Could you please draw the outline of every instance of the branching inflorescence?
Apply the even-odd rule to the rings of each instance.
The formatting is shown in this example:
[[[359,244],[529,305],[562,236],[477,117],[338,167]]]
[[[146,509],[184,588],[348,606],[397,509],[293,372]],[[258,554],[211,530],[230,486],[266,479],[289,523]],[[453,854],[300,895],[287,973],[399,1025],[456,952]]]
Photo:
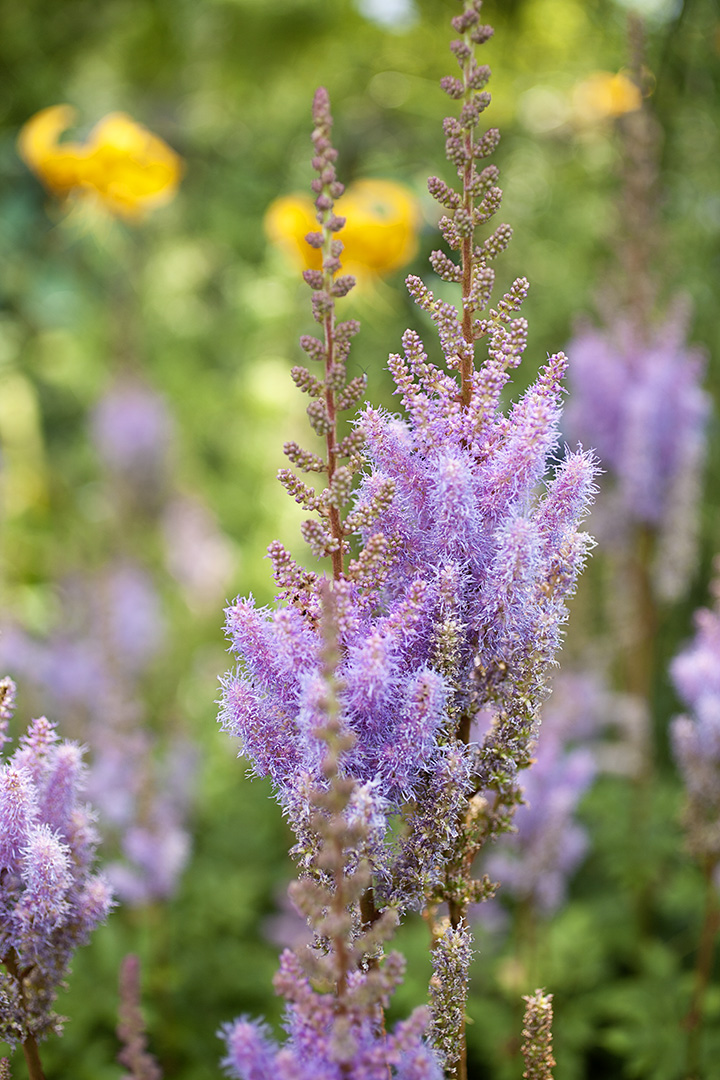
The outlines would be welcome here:
[[[110,888],[103,877],[92,872],[97,837],[91,808],[79,801],[85,779],[81,748],[76,744],[60,740],[53,725],[43,717],[32,721],[17,750],[4,762],[0,774],[0,959],[5,970],[0,975],[0,1038],[13,1045],[21,1041],[32,1080],[43,1077],[36,1042],[61,1026],[61,1020],[52,1012],[53,1001],[66,976],[73,951],[88,940],[91,931],[105,919],[111,906]],[[0,719],[3,739],[14,699],[14,686],[8,678],[0,681]]]
[[[677,600],[682,594],[696,562],[697,522],[711,401],[701,387],[707,360],[701,348],[687,344],[689,305],[680,295],[671,304],[659,303],[658,267],[667,265],[663,256],[659,182],[662,132],[648,100],[643,24],[636,14],[629,18],[630,42],[629,72],[636,87],[637,105],[619,119],[623,181],[618,209],[619,229],[612,246],[616,258],[600,297],[601,325],[581,324],[569,345],[572,361],[569,373],[571,395],[566,420],[568,434],[592,444],[607,475],[596,521],[603,537],[617,550],[637,548],[636,560],[647,562],[648,581],[639,587],[652,594],[651,600]]]
[[[498,131],[479,132],[479,118],[489,103],[488,68],[477,63],[473,50],[493,33],[480,22],[480,0],[465,0],[463,13],[453,20],[460,77],[444,79],[442,88],[460,104],[460,117],[445,120],[447,155],[461,180],[457,190],[433,176],[428,188],[445,209],[439,228],[454,256],[436,250],[430,260],[438,276],[461,287],[461,309],[437,297],[417,276],[407,279],[410,293],[438,330],[443,366],[431,363],[415,330],[405,332],[402,354],[390,356],[390,367],[405,415],[366,406],[349,436],[338,438],[336,413],[360,400],[365,384],[346,377],[347,348],[357,323],[334,323],[334,301],[352,286],[339,272],[341,222],[332,211],[341,188],[336,179],[326,93],[319,90],[314,103],[315,192],[320,230],[307,239],[323,251],[323,270],[305,272],[324,340],[307,336],[301,342],[309,357],[325,366],[322,378],[301,367],[293,370],[294,381],[312,398],[307,412],[313,429],[325,440],[325,457],[288,443],[285,452],[302,472],[325,473],[326,485],[319,493],[288,470],[279,477],[293,497],[315,515],[301,529],[314,554],[331,560],[331,578],[306,570],[277,542],[269,547],[282,602],[277,610],[258,610],[251,599],[241,599],[228,609],[228,633],[241,667],[225,679],[222,718],[227,731],[239,737],[256,773],[269,775],[298,838],[295,853],[305,874],[317,871],[317,805],[338,781],[328,774],[327,667],[323,611],[331,610],[338,655],[332,669],[337,702],[338,771],[352,784],[352,797],[333,811],[350,827],[359,806],[368,825],[361,846],[368,873],[360,895],[343,895],[342,907],[356,912],[345,933],[367,932],[391,910],[424,909],[429,915],[446,903],[450,919],[436,934],[432,1037],[448,1075],[465,1076],[464,1005],[471,948],[465,915],[470,904],[492,893],[490,883],[473,879],[472,862],[486,841],[508,828],[519,797],[518,773],[530,764],[546,673],[558,647],[566,604],[592,541],[577,528],[593,497],[595,465],[587,453],[564,453],[545,476],[557,447],[565,355],[550,356],[531,388],[504,414],[499,397],[525,350],[528,324],[519,314],[529,283],[519,278],[492,308],[493,260],[507,245],[512,231],[502,223],[483,241],[477,234],[501,204],[497,167],[481,164],[498,143]],[[342,996],[338,974],[328,981],[327,1009],[337,1018]],[[319,941],[332,956],[338,949],[305,905]],[[473,722],[481,710],[492,715],[488,732],[475,742]],[[260,1071],[232,1064],[239,1076],[266,1076]],[[351,560],[348,537],[360,537],[360,553]],[[372,970],[373,959],[359,960],[358,979]]]
[[[363,901],[372,882],[372,865],[367,855],[377,822],[362,786],[341,767],[355,739],[342,722],[341,685],[337,677],[337,616],[332,595],[327,590],[322,598],[325,643],[316,694],[318,725],[314,732],[321,751],[320,782],[309,787],[306,796],[306,835],[310,841],[305,876],[291,886],[291,898],[316,932],[314,946],[283,953],[274,988],[288,1001],[285,1026],[289,1037],[285,1046],[279,1050],[263,1027],[243,1018],[223,1030],[229,1052],[224,1062],[231,1075],[239,1077],[321,1080],[383,1080],[391,1075],[409,1080],[438,1080],[441,1075],[436,1055],[422,1039],[428,1023],[427,1009],[419,1008],[391,1034],[385,1031],[384,1010],[404,972],[404,960],[397,952],[382,957],[382,946],[391,936],[399,919],[396,909],[388,906],[382,914],[369,920]]]

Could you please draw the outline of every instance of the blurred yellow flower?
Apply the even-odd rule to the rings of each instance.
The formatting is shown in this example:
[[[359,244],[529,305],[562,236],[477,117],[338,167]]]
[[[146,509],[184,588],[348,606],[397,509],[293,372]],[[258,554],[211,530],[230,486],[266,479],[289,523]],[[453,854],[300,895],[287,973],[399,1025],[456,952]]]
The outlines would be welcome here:
[[[627,76],[622,73],[612,74],[611,72],[599,71],[593,73],[574,87],[572,94],[572,110],[575,119],[582,125],[592,125],[605,120],[615,118],[640,108],[642,104],[642,94],[639,87]]]
[[[59,142],[60,135],[72,125],[76,111],[66,104],[43,109],[28,120],[21,130],[18,139],[19,153],[28,166],[48,189],[62,199],[72,195],[94,198],[112,214],[129,221],[139,221],[148,210],[167,204],[175,196],[182,172],[182,159],[161,139],[123,113],[112,113],[103,118],[92,130],[86,142]]]
[[[408,263],[416,252],[421,215],[418,201],[410,189],[393,180],[364,179],[351,184],[335,206],[335,213],[348,219],[339,236],[344,245],[342,257],[343,271],[359,276],[384,276]],[[313,202],[309,196],[294,194],[275,199],[266,212],[264,224],[267,237],[279,247],[301,268],[320,269],[321,253],[307,244],[304,238],[307,233],[318,229]]]

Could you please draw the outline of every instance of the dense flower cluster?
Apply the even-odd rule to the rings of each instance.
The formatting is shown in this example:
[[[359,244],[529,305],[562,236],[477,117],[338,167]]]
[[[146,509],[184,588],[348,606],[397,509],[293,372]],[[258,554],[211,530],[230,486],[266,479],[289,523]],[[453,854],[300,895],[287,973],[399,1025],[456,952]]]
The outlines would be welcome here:
[[[623,559],[642,562],[643,591],[652,593],[652,601],[677,599],[687,582],[694,563],[701,472],[704,460],[709,399],[700,386],[706,362],[701,349],[687,345],[687,306],[679,297],[672,306],[663,298],[656,271],[666,263],[661,240],[659,169],[663,134],[647,99],[650,92],[642,21],[629,19],[630,59],[627,75],[618,76],[625,89],[609,91],[607,115],[617,118],[623,176],[618,201],[618,228],[611,244],[614,258],[599,298],[600,326],[581,325],[567,347],[572,360],[569,373],[570,401],[565,423],[569,436],[595,448],[607,477],[594,524],[603,543],[610,543]]]
[[[534,994],[525,996],[526,1007],[524,1019],[523,1040],[522,1050],[526,1066],[523,1076],[524,1080],[552,1080],[552,1070],[556,1063],[552,1053],[552,1028],[553,1012],[552,1005],[553,995],[538,989]]]
[[[337,613],[332,596],[326,591],[323,598],[323,646],[316,686],[316,740],[321,754],[321,780],[306,790],[308,853],[305,877],[292,885],[292,900],[314,931],[313,945],[283,952],[274,987],[287,1001],[285,1023],[288,1039],[280,1049],[264,1024],[243,1017],[221,1029],[229,1051],[223,1063],[231,1076],[248,1080],[441,1080],[438,1056],[423,1038],[429,1021],[427,1009],[419,1008],[390,1033],[385,1030],[384,1011],[404,972],[404,961],[397,952],[382,957],[382,945],[391,937],[399,917],[393,907],[380,914],[368,911],[367,899],[372,877],[371,856],[373,824],[362,811],[363,793],[358,781],[346,775],[345,760],[355,738],[342,728],[337,673]]]
[[[168,463],[168,452],[173,439],[172,421],[166,402],[141,380],[125,376],[113,382],[94,407],[91,417],[91,437],[102,462],[114,476],[125,478],[134,489],[140,486],[153,488],[165,479]]]
[[[587,453],[567,453],[555,461],[553,477],[544,485],[545,472],[557,449],[565,356],[552,356],[537,380],[506,416],[500,409],[500,394],[524,350],[527,326],[517,313],[528,289],[522,278],[486,314],[494,279],[489,260],[505,248],[511,230],[502,224],[482,245],[466,244],[476,225],[488,219],[500,203],[495,166],[475,172],[475,160],[491,152],[498,138],[492,129],[466,153],[462,124],[448,120],[448,152],[473,195],[469,212],[458,195],[435,177],[429,184],[434,196],[455,212],[440,222],[447,243],[468,255],[471,273],[460,318],[455,307],[436,298],[419,279],[409,278],[410,291],[438,328],[446,369],[431,364],[415,331],[405,333],[404,354],[389,361],[407,418],[367,408],[358,422],[370,468],[356,494],[349,495],[350,468],[341,467],[320,495],[291,474],[281,477],[298,502],[321,514],[303,529],[316,554],[342,554],[348,536],[359,531],[365,546],[334,581],[339,615],[343,717],[357,738],[346,767],[364,784],[384,820],[406,806],[406,829],[399,842],[375,854],[380,892],[402,903],[422,903],[419,892],[438,884],[453,845],[468,847],[460,812],[471,790],[494,790],[494,811],[486,808],[472,827],[485,835],[500,828],[515,800],[518,770],[527,765],[545,669],[557,648],[568,596],[586,556],[590,539],[577,529],[592,497],[594,466]],[[242,667],[226,679],[222,717],[228,730],[239,737],[258,774],[269,774],[292,818],[308,776],[317,776],[320,758],[316,737],[319,656],[322,644],[317,627],[317,575],[298,567],[280,545],[272,545],[276,575],[292,603],[274,611],[257,609],[251,599],[240,599],[228,610],[228,632]],[[472,133],[490,96],[481,92],[489,73],[472,61],[470,48],[460,41],[456,50],[476,89],[464,125]],[[468,745],[470,725],[476,712],[491,704],[496,722],[481,745]],[[305,369],[294,369],[295,380],[315,398],[307,412],[322,404],[322,386]],[[462,270],[437,251],[432,264],[444,277],[460,281]],[[337,536],[326,528],[333,509],[351,500],[351,507]],[[472,358],[477,340],[487,341],[487,361],[476,371]],[[484,39],[476,17],[461,23],[466,33]],[[461,907],[469,900],[467,881],[455,885]],[[324,463],[302,459],[302,469],[323,471]],[[303,347],[320,356],[324,347],[313,339]],[[401,869],[413,863],[414,887]],[[453,79],[445,90],[458,97]]]
[[[107,916],[112,902],[107,880],[92,872],[97,838],[92,810],[80,801],[85,777],[81,748],[75,743],[60,740],[53,725],[45,717],[32,721],[17,750],[3,763],[0,775],[0,954],[5,971],[0,977],[0,1038],[10,1043],[33,1041],[58,1028],[60,1021],[52,1012],[54,998],[67,972],[73,952]],[[3,706],[7,705],[9,680],[4,682]]]
[[[227,611],[227,632],[240,666],[225,678],[221,719],[260,775],[269,775],[298,839],[294,851],[303,873],[311,877],[317,864],[317,793],[327,781],[324,732],[327,712],[326,611],[330,602],[337,655],[332,666],[338,727],[348,738],[341,762],[353,794],[344,801],[343,829],[363,828],[362,856],[369,863],[364,891],[339,906],[350,934],[355,920],[372,929],[396,908],[448,906],[448,930],[436,934],[432,1036],[449,1075],[465,1076],[464,1007],[471,943],[466,917],[469,905],[491,893],[490,882],[473,879],[473,859],[488,839],[507,828],[519,799],[519,775],[530,763],[547,669],[554,660],[570,596],[592,541],[579,527],[594,493],[595,465],[590,454],[560,449],[559,426],[566,360],[562,352],[549,358],[530,387],[506,413],[500,395],[525,351],[528,325],[519,313],[529,285],[521,278],[491,307],[494,278],[491,262],[509,244],[511,229],[501,224],[481,242],[475,233],[500,207],[497,167],[477,165],[497,147],[498,131],[478,132],[490,69],[478,64],[473,50],[493,33],[479,21],[480,0],[467,0],[452,25],[461,38],[452,44],[462,77],[443,79],[443,90],[461,104],[460,119],[445,120],[446,154],[460,177],[460,191],[432,176],[429,191],[446,210],[439,229],[458,262],[440,250],[431,254],[435,274],[462,287],[461,309],[437,297],[419,278],[408,278],[409,292],[438,330],[443,362],[431,362],[417,333],[409,329],[390,365],[404,416],[366,406],[349,434],[340,439],[337,414],[362,398],[364,379],[347,380],[346,357],[356,323],[334,323],[335,300],[352,289],[354,279],[339,275],[343,220],[334,211],[343,189],[336,178],[327,95],[319,90],[314,103],[315,203],[320,230],[306,236],[322,267],[304,272],[323,339],[305,336],[300,344],[323,375],[296,366],[291,377],[310,398],[307,415],[316,434],[325,439],[326,457],[289,442],[284,451],[300,471],[326,475],[321,491],[284,469],[279,478],[293,498],[313,515],[301,531],[314,556],[331,560],[332,578],[298,565],[278,541],[269,548],[282,603],[274,609],[258,609],[252,599],[239,599]],[[250,1049],[227,1063],[242,1078],[277,1074],[291,1048],[275,1052],[260,1029],[243,1022],[226,1032],[228,1044]],[[335,973],[327,1001],[300,1009],[308,1018],[344,1015],[342,980]],[[295,1005],[315,998],[294,973],[279,989]],[[491,727],[478,742],[472,738],[474,720],[483,709],[493,714]],[[353,1023],[358,1048],[365,1045],[359,1016]],[[310,1062],[321,1034],[304,1043]],[[287,1062],[302,1076],[302,1056]]]
[[[140,965],[137,956],[130,954],[124,958],[120,968],[118,1020],[117,1035],[123,1046],[118,1056],[118,1062],[130,1070],[122,1075],[121,1080],[162,1080],[162,1072],[154,1057],[147,1050],[147,1041],[144,1022],[140,1005]]]
[[[607,514],[607,528],[623,535],[631,524],[644,524],[666,536],[673,550],[664,576],[682,580],[692,545],[686,531],[695,519],[700,491],[700,476],[705,454],[705,428],[710,407],[708,398],[700,386],[706,361],[701,350],[686,345],[684,321],[679,311],[645,339],[631,321],[618,323],[610,329],[587,327],[580,331],[568,346],[573,361],[570,370],[571,396],[566,415],[567,433],[593,446],[615,485],[615,499]],[[673,581],[668,579],[665,591],[673,591]]]

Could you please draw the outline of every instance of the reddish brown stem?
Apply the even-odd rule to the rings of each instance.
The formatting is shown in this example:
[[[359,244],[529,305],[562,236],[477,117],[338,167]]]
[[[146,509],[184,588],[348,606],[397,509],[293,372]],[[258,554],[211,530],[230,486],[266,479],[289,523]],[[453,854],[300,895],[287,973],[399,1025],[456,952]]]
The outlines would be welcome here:
[[[29,1080],[45,1080],[45,1076],[43,1070],[36,1040],[33,1035],[29,1035],[23,1043],[23,1050],[28,1070]]]
[[[325,357],[325,384],[324,399],[330,426],[326,434],[327,466],[328,485],[332,483],[337,463],[337,414],[334,391],[327,383],[335,358],[335,325],[334,302],[331,306],[324,319]],[[343,557],[344,533],[340,513],[338,507],[329,507],[329,518],[331,535],[338,547],[331,554],[334,581],[342,578],[344,570]],[[324,238],[323,249],[323,288],[330,296],[334,277],[334,273],[324,268],[327,260],[331,253],[332,235],[326,221],[323,225]]]
[[[337,463],[337,416],[334,391],[327,385],[327,379],[334,361],[334,312],[331,311],[325,318],[325,373],[326,377],[325,402],[327,413],[331,425],[326,435],[328,485],[332,483]],[[343,550],[344,534],[339,509],[333,505],[329,510],[329,518],[332,538],[337,542],[337,549],[331,553],[333,577],[336,581],[343,576]]]
[[[462,239],[461,253],[462,273],[462,326],[463,336],[467,346],[461,359],[461,400],[463,407],[469,407],[472,397],[472,376],[474,369],[474,359],[472,313],[468,302],[472,288],[473,276],[473,237],[472,233]],[[473,173],[473,143],[472,134],[469,130],[465,136],[466,159],[463,176],[463,208],[470,216],[474,212],[473,199],[469,189]]]
[[[45,1080],[37,1043],[33,1035],[29,1034],[22,1044],[29,1075],[29,1080]],[[11,977],[17,982],[22,1003],[25,1008],[25,996],[23,986],[23,979],[26,973],[21,973],[18,967],[16,955],[14,949],[10,949],[8,953],[2,958],[2,962]]]

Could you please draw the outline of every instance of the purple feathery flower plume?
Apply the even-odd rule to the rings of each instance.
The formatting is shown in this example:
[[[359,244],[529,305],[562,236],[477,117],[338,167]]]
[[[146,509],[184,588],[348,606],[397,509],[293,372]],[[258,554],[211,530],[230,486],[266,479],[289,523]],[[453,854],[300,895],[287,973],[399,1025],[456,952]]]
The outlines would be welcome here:
[[[391,936],[399,918],[393,907],[369,919],[365,902],[372,879],[372,819],[362,812],[362,785],[347,774],[345,763],[356,737],[343,728],[337,645],[337,611],[329,589],[323,596],[322,631],[325,640],[315,690],[315,738],[321,751],[320,779],[307,788],[307,831],[312,840],[304,878],[291,885],[292,900],[313,930],[313,945],[284,950],[274,982],[276,991],[287,1000],[285,1026],[288,1037],[282,1048],[274,1042],[265,1024],[242,1017],[220,1031],[228,1049],[223,1064],[230,1076],[243,1080],[389,1080],[442,1080],[439,1058],[423,1037],[429,1021],[428,1009],[420,1008],[391,1032],[385,1030],[384,1011],[404,972],[404,960],[396,952],[383,957],[382,946]]]
[[[298,565],[278,541],[269,546],[281,605],[272,611],[241,598],[227,611],[227,632],[240,666],[224,680],[221,719],[260,775],[269,775],[298,839],[294,851],[303,872],[310,873],[317,845],[311,795],[323,778],[325,689],[321,595],[331,594],[339,650],[335,675],[342,730],[352,735],[342,765],[356,787],[346,810],[363,823],[372,878],[362,902],[364,922],[372,926],[379,911],[448,904],[450,925],[434,946],[437,978],[454,998],[454,1007],[434,1011],[433,1038],[452,1074],[464,1075],[464,997],[471,946],[466,920],[468,906],[492,890],[472,875],[474,857],[490,837],[507,829],[519,797],[519,772],[530,764],[547,667],[554,661],[570,596],[592,542],[579,528],[594,494],[595,465],[590,455],[559,448],[559,424],[566,360],[562,352],[549,358],[530,388],[505,414],[500,395],[526,349],[527,323],[518,313],[529,288],[520,278],[490,307],[495,275],[490,262],[506,248],[512,230],[503,224],[482,241],[475,235],[501,204],[495,165],[477,166],[498,144],[497,130],[478,133],[479,118],[489,103],[488,68],[477,63],[474,49],[493,34],[480,20],[480,0],[467,0],[452,25],[461,38],[451,44],[462,74],[441,83],[450,97],[460,102],[460,117],[445,120],[446,153],[461,179],[459,192],[434,176],[429,190],[446,210],[439,229],[458,261],[437,250],[430,259],[436,275],[461,287],[461,309],[438,298],[417,276],[407,279],[411,295],[436,326],[444,359],[441,367],[431,362],[417,333],[409,330],[389,364],[405,416],[366,407],[352,432],[340,439],[337,412],[352,407],[364,393],[364,379],[346,380],[346,357],[356,323],[334,323],[335,300],[352,288],[352,280],[338,275],[342,225],[332,208],[343,189],[336,179],[327,95],[319,90],[314,103],[314,188],[320,230],[306,237],[322,254],[322,269],[304,272],[323,339],[305,336],[300,345],[324,369],[321,378],[302,366],[291,371],[297,387],[309,395],[308,418],[316,434],[325,439],[325,457],[288,442],[284,452],[301,471],[325,474],[326,486],[318,491],[287,469],[279,477],[291,496],[312,515],[300,529],[313,554],[331,561],[332,579]],[[268,1041],[256,1029],[243,1076],[264,1075]],[[483,709],[492,709],[495,721],[481,742],[471,741],[472,721]],[[357,557],[350,557],[352,536],[361,538]],[[358,488],[352,480],[363,463],[366,467]]]
[[[173,432],[171,416],[164,399],[142,381],[133,377],[125,376],[113,382],[96,406],[91,417],[91,435],[99,455],[105,466],[116,479],[122,479],[141,501],[155,494],[165,481]]]
[[[135,905],[171,896],[189,857],[190,842],[185,824],[191,795],[195,755],[188,741],[176,738],[166,747],[142,729],[143,709],[140,691],[149,666],[164,643],[165,627],[157,592],[149,575],[135,562],[124,560],[109,564],[92,577],[77,575],[65,585],[64,626],[44,641],[32,638],[19,628],[9,627],[3,634],[0,655],[4,664],[38,690],[67,723],[74,723],[93,748],[93,758],[86,780],[88,795],[101,814],[106,842],[112,838],[122,846],[123,859],[108,864],[107,873],[119,900]]]
[[[166,899],[173,894],[190,854],[190,838],[186,824],[192,789],[195,756],[187,738],[168,730],[162,738],[148,730],[145,720],[144,684],[152,664],[167,644],[167,627],[159,592],[149,568],[120,553],[94,572],[76,571],[63,584],[60,626],[41,641],[14,626],[3,627],[0,643],[0,666],[23,678],[73,733],[94,747],[87,783],[88,795],[101,814],[106,839],[123,851],[106,869],[118,899],[134,905]],[[229,551],[210,514],[195,499],[177,497],[169,470],[174,429],[167,403],[137,376],[122,375],[114,380],[93,411],[90,424],[92,440],[103,464],[110,500],[118,515],[115,532],[122,535],[130,513],[136,528],[139,518],[165,532],[167,569],[175,576],[191,607],[202,607],[225,594],[223,582],[229,570]]]
[[[711,982],[718,921],[718,893],[720,889],[720,579],[716,578],[713,588],[715,601],[713,609],[701,609],[696,614],[696,635],[692,642],[670,664],[670,674],[680,697],[688,707],[689,714],[674,718],[671,727],[671,743],[674,756],[685,785],[684,822],[688,849],[697,861],[705,880],[705,911],[698,944],[693,992],[684,1025],[688,1033],[688,1072],[696,1072],[705,1013],[705,1000]],[[720,558],[716,562],[716,571],[720,571]]]
[[[606,493],[606,514],[600,518],[608,540],[625,542],[630,527],[646,526],[661,539],[655,582],[660,595],[669,598],[679,595],[691,567],[694,550],[694,531],[706,445],[706,427],[710,409],[709,396],[700,388],[706,362],[704,351],[685,343],[685,319],[679,311],[644,335],[632,321],[619,319],[606,329],[584,326],[567,346],[573,359],[570,370],[571,396],[567,414],[567,432],[595,448],[614,491]]]
[[[319,494],[287,469],[279,477],[297,501],[320,516],[305,523],[303,533],[315,555],[331,557],[341,643],[344,717],[357,738],[346,767],[382,799],[385,816],[409,808],[409,827],[399,849],[376,853],[377,882],[386,900],[423,903],[402,869],[415,862],[414,879],[438,885],[450,845],[460,844],[465,862],[467,839],[459,824],[468,792],[492,789],[494,810],[484,810],[485,833],[500,829],[515,801],[518,770],[527,765],[545,670],[558,647],[566,603],[591,542],[577,527],[594,493],[594,465],[588,454],[568,452],[555,460],[550,480],[544,477],[556,451],[565,356],[552,356],[529,391],[504,415],[499,396],[525,349],[527,322],[517,315],[529,285],[520,278],[492,309],[489,305],[494,276],[489,262],[505,248],[512,230],[502,224],[481,245],[473,234],[497,210],[501,195],[495,166],[476,167],[497,145],[498,132],[476,133],[490,71],[475,62],[472,46],[491,35],[478,19],[479,4],[469,3],[453,25],[464,37],[452,45],[464,77],[443,82],[451,97],[464,99],[460,120],[446,120],[447,151],[462,180],[461,194],[432,177],[429,190],[451,212],[440,221],[445,240],[461,254],[459,266],[440,251],[433,254],[435,272],[462,285],[462,310],[436,298],[417,277],[407,280],[411,293],[436,324],[446,363],[442,369],[430,362],[415,331],[404,334],[404,353],[389,360],[407,418],[367,407],[354,433],[334,444],[335,408],[349,405],[363,392],[360,384],[341,389],[349,337],[358,327],[343,323],[328,340],[328,323],[336,297],[347,291],[346,279],[331,277],[339,264],[328,236],[343,223],[332,215],[332,201],[339,193],[328,136],[316,128],[318,216],[328,227],[308,239],[327,251],[325,273],[308,270],[316,319],[326,330],[325,342],[307,337],[300,342],[311,357],[326,362],[324,381],[302,368],[292,369],[295,382],[313,398],[307,410],[313,428],[328,439],[328,461],[288,443],[286,453],[304,471],[327,472],[328,486]],[[241,667],[226,678],[221,715],[226,729],[240,738],[257,774],[269,774],[291,819],[298,814],[306,776],[317,776],[321,757],[316,738],[319,653],[317,574],[300,567],[278,542],[269,549],[286,605],[275,611],[257,609],[252,599],[239,599],[228,611],[227,631]],[[498,721],[482,745],[468,746],[472,716],[488,702],[495,705]],[[355,495],[349,489],[362,452],[370,467]],[[359,533],[364,544],[358,557],[346,564],[347,537]],[[487,345],[487,359],[476,368],[475,351],[480,340]],[[457,890],[461,907],[471,886],[466,880]],[[343,520],[339,510],[350,500],[352,506]]]
[[[91,808],[80,800],[86,778],[80,745],[59,739],[53,724],[43,717],[32,721],[17,750],[3,762],[0,772],[0,955],[5,970],[0,976],[0,1038],[12,1045],[22,1041],[28,1061],[37,1056],[37,1040],[61,1028],[61,1020],[51,1010],[58,988],[66,976],[74,949],[87,942],[92,931],[106,918],[113,901],[105,877],[91,872],[98,840]]]
[[[654,332],[651,341],[643,341],[633,325],[621,323],[605,332],[588,326],[573,339],[571,377],[573,391],[567,411],[567,429],[583,433],[584,439],[595,447],[604,466],[610,469],[617,482],[619,498],[624,514],[657,528],[668,515],[674,486],[688,480],[688,472],[696,469],[702,457],[704,426],[710,403],[699,385],[706,364],[702,350],[685,345],[683,323],[678,314]]]

